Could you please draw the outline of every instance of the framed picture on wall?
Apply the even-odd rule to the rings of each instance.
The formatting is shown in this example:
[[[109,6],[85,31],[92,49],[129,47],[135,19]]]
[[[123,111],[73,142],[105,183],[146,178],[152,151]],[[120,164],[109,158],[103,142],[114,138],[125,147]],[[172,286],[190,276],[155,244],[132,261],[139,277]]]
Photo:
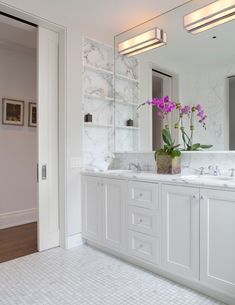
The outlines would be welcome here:
[[[2,124],[7,125],[12,125],[23,126],[24,124],[24,101],[12,99],[4,98],[2,100]]]
[[[28,115],[28,126],[31,127],[36,127],[37,125],[37,104],[35,103],[30,102],[29,104]]]

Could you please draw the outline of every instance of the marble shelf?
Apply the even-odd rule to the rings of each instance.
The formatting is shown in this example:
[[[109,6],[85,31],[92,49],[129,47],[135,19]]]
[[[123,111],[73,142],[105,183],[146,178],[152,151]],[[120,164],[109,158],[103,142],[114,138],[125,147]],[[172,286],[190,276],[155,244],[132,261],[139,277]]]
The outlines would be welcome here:
[[[114,125],[110,124],[98,124],[94,123],[84,122],[84,126],[86,127],[90,127],[97,128],[95,127],[102,128],[114,128]]]
[[[115,128],[119,129],[134,130],[139,130],[139,127],[131,126],[115,126]]]
[[[96,100],[98,100],[110,102],[114,102],[114,98],[113,97],[105,96],[101,96],[90,94],[84,94],[84,98]]]
[[[130,82],[139,83],[139,81],[135,79],[130,78],[126,76],[116,73],[115,76],[116,77]]]
[[[94,66],[87,64],[85,64],[84,67],[86,69],[88,69],[98,73],[102,73],[109,74],[113,75],[113,71],[100,68],[98,68]]]

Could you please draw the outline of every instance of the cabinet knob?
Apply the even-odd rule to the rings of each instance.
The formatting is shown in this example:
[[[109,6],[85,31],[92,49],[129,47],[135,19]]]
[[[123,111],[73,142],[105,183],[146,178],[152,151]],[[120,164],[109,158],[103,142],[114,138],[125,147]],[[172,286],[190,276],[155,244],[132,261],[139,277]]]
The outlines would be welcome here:
[[[139,197],[142,197],[144,195],[141,193],[140,192]]]
[[[139,223],[142,223],[143,220],[140,218],[139,221]]]
[[[200,197],[201,200],[204,200],[204,196],[202,194]]]
[[[197,196],[195,195],[193,195],[193,199],[196,200],[197,198]]]

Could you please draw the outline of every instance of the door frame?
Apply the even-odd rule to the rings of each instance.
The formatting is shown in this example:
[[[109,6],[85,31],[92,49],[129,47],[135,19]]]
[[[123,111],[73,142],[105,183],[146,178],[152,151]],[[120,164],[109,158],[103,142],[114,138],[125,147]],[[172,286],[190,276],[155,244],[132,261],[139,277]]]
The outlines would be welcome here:
[[[163,74],[168,75],[172,78],[171,97],[173,101],[178,101],[179,99],[179,76],[175,73],[164,68],[150,61],[149,65],[148,70],[149,68],[148,77],[149,81],[148,96],[149,99],[152,99],[152,71],[155,70]],[[148,112],[148,121],[150,122],[149,127],[149,132],[148,130],[150,147],[151,152],[152,150],[152,145],[153,147],[152,138],[152,111],[151,107],[149,107]],[[173,130],[173,125],[169,127]],[[178,141],[178,136],[176,136],[176,141]],[[171,121],[174,121],[174,118],[171,118]]]
[[[67,141],[67,98],[66,94],[67,84],[66,72],[67,68],[66,55],[67,47],[67,28],[61,25],[52,22],[36,15],[31,14],[12,6],[8,5],[4,3],[0,2],[0,10],[5,13],[21,19],[32,23],[40,27],[40,26],[48,29],[58,33],[59,37],[59,89],[58,112],[58,139],[59,143],[58,150],[58,165],[59,179],[58,183],[59,193],[59,213],[58,217],[59,223],[60,246],[63,248],[66,248],[66,239],[67,217],[66,207],[67,205],[67,187],[66,189],[67,181],[67,151],[66,147]]]

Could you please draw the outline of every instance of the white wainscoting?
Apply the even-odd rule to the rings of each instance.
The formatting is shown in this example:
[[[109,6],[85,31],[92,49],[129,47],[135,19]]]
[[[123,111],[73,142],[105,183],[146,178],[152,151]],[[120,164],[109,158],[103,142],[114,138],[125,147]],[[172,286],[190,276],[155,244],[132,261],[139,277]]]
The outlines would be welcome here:
[[[11,227],[24,224],[33,222],[37,221],[37,215],[38,213],[36,208],[32,208],[34,209],[29,209],[17,211],[12,211],[14,212],[0,214],[0,229]]]

